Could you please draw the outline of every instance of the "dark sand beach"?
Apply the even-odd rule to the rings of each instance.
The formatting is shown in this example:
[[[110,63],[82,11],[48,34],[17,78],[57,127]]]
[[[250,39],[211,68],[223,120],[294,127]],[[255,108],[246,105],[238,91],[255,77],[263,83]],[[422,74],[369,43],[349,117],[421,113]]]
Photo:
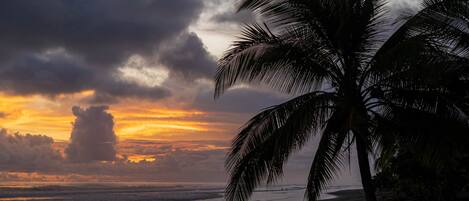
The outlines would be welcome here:
[[[356,190],[343,190],[335,192],[327,193],[338,197],[330,199],[325,199],[322,201],[364,201],[363,190],[359,189],[354,189]],[[388,200],[387,197],[389,197],[388,193],[384,192],[380,192],[376,194],[379,201],[384,201]]]
[[[323,201],[363,201],[364,199],[362,190],[344,190],[335,192],[328,193],[335,196],[337,196],[337,198],[330,199],[326,199]]]

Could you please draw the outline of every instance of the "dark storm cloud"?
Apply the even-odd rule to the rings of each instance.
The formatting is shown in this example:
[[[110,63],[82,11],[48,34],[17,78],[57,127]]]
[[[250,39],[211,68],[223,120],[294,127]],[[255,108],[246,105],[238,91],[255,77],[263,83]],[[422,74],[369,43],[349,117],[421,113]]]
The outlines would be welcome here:
[[[214,60],[206,50],[198,37],[188,32],[188,26],[197,19],[204,5],[202,0],[144,0],[140,1],[126,0],[89,0],[81,1],[73,0],[33,1],[20,0],[0,2],[0,52],[0,90],[22,95],[31,94],[53,95],[78,92],[87,89],[97,90],[97,95],[88,101],[95,103],[114,103],[120,98],[136,98],[159,99],[169,96],[169,90],[159,86],[144,86],[129,82],[114,75],[130,56],[138,54],[151,61],[153,57],[162,59],[155,62],[166,64],[171,74],[183,75],[192,79],[210,76],[215,65]],[[168,41],[176,41],[169,46],[163,45]]]
[[[68,160],[75,162],[109,161],[112,161],[116,159],[116,152],[115,147],[117,139],[114,130],[114,123],[113,116],[105,111],[108,109],[105,105],[100,107],[92,107],[85,109],[78,107],[73,107],[73,114],[77,117],[73,125],[73,129],[71,134],[70,143],[65,151]]]
[[[0,53],[9,56],[18,52],[27,51],[37,52],[54,47],[62,47],[74,54],[78,54],[91,63],[97,64],[101,67],[108,67],[134,53],[146,54],[152,51],[155,46],[186,29],[189,24],[196,19],[203,6],[202,1],[196,0],[147,0],[143,1],[125,0],[71,0],[37,1],[18,0],[14,1],[0,1],[0,27],[2,31],[0,35]]]
[[[17,94],[27,94],[38,93],[52,95],[62,93],[71,93],[80,91],[91,87],[91,85],[94,80],[92,70],[87,68],[80,62],[71,58],[62,55],[44,56],[36,54],[30,55],[18,56],[18,60],[11,61],[0,66],[0,89],[6,91]]]
[[[209,52],[205,48],[203,43],[199,37],[194,33],[187,33],[189,34],[184,34],[176,38],[173,42],[166,45],[161,51],[159,55],[159,61],[163,64],[171,69],[171,76],[181,76],[184,78],[192,80],[195,78],[211,78],[214,74],[216,69],[216,65],[215,58],[211,56]]]
[[[97,104],[114,102],[121,97],[140,97],[154,100],[166,97],[170,94],[166,89],[159,87],[151,87],[141,86],[134,83],[130,83],[115,77],[109,70],[103,69],[93,69],[78,59],[65,53],[61,50],[56,50],[56,52],[41,54],[24,55],[17,60],[4,64],[0,68],[0,90],[15,94],[25,95],[34,94],[41,94],[53,96],[58,94],[79,92],[83,90],[93,89],[96,90],[96,94],[89,102]]]

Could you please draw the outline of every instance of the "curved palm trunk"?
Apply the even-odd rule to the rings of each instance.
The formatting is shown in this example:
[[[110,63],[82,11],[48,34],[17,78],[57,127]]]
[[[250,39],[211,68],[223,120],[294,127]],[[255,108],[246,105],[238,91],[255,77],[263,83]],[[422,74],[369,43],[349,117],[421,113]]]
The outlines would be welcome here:
[[[369,162],[368,157],[367,147],[365,142],[362,136],[358,135],[356,137],[356,143],[358,159],[362,183],[364,189],[366,201],[376,201],[375,189],[372,180]]]

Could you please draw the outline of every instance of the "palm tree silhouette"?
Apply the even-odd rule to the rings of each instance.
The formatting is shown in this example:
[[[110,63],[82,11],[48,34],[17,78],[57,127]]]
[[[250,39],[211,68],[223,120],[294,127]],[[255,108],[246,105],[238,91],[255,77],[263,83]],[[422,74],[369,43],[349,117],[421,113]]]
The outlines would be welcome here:
[[[375,147],[384,152],[396,142],[396,135],[408,136],[409,142],[425,135],[419,129],[427,125],[412,124],[413,119],[406,118],[408,126],[400,126],[400,117],[430,118],[435,115],[467,126],[467,117],[461,111],[464,105],[459,88],[467,85],[467,67],[468,61],[464,55],[469,39],[464,26],[460,26],[449,13],[465,14],[460,9],[467,11],[468,5],[467,0],[424,0],[419,13],[407,17],[404,24],[391,34],[387,29],[393,28],[386,21],[386,1],[366,0],[242,0],[239,10],[249,9],[260,16],[266,23],[245,25],[241,36],[219,61],[219,67],[216,77],[215,98],[233,86],[242,83],[258,84],[298,96],[284,103],[266,109],[251,119],[243,128],[234,140],[226,164],[231,177],[226,190],[226,200],[247,200],[257,186],[263,182],[274,183],[283,173],[283,165],[291,154],[303,147],[311,136],[320,134],[319,145],[311,166],[305,197],[309,200],[317,200],[321,192],[340,167],[344,152],[354,143],[356,148],[362,183],[367,201],[376,201],[368,157]]]

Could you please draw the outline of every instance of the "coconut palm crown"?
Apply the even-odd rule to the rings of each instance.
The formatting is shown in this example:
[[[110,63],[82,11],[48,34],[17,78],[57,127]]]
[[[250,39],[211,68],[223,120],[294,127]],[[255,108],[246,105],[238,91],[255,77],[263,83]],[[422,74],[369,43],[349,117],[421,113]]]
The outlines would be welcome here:
[[[412,144],[430,139],[424,137],[428,130],[418,119],[445,119],[464,129],[467,127],[467,116],[464,111],[468,86],[467,49],[469,41],[468,26],[459,20],[469,19],[467,0],[423,0],[420,11],[406,17],[401,25],[385,23],[392,12],[386,12],[386,1],[372,0],[241,0],[239,10],[251,10],[264,22],[245,25],[241,36],[219,61],[219,68],[216,75],[215,96],[219,96],[231,87],[240,84],[257,84],[269,87],[296,97],[284,103],[267,108],[252,118],[241,130],[233,142],[226,164],[230,177],[226,192],[226,199],[230,201],[247,201],[256,187],[264,182],[271,184],[283,175],[283,166],[291,154],[301,149],[312,136],[318,135],[319,145],[312,161],[305,198],[311,201],[317,200],[321,192],[341,166],[345,150],[356,147],[358,161],[366,201],[376,201],[370,170],[369,153],[384,152],[396,142],[396,136],[408,139]]]

